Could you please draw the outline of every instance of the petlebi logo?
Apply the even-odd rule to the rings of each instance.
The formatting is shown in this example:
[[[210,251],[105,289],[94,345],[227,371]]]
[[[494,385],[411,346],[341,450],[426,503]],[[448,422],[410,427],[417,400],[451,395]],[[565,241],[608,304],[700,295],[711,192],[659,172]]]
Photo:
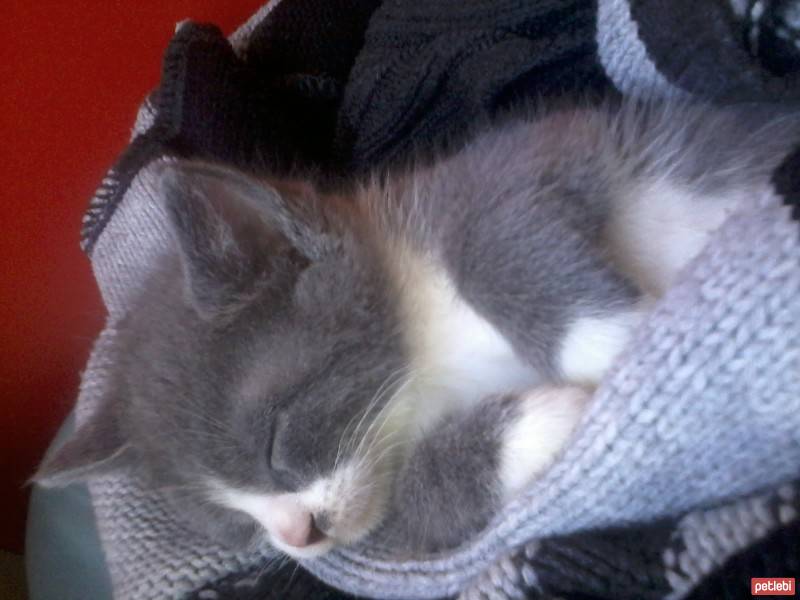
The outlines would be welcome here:
[[[751,594],[754,596],[795,596],[795,578],[751,578]]]

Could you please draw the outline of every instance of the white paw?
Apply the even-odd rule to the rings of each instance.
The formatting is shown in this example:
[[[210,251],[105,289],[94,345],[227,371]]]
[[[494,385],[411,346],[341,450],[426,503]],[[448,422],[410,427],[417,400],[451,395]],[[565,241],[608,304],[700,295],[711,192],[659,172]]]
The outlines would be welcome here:
[[[654,301],[652,297],[646,296],[635,305],[626,309],[612,312],[604,316],[582,317],[569,324],[562,341],[558,362],[562,375],[567,381],[595,384],[599,383],[614,361],[628,343],[631,335],[650,311]]]
[[[570,438],[572,433],[582,416],[591,393],[584,388],[576,386],[539,387],[526,393],[520,399],[519,413],[514,422],[509,425],[503,434],[500,452],[499,475],[505,499],[510,498],[522,489],[551,464]]]

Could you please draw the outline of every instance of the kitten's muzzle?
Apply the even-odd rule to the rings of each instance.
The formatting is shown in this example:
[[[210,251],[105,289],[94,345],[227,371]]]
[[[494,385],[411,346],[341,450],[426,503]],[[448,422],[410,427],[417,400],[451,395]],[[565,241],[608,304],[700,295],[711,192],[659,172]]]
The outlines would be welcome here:
[[[286,523],[275,532],[280,541],[288,546],[295,548],[306,548],[319,543],[327,539],[326,535],[319,527],[313,513],[309,511],[304,511],[295,514],[290,522]],[[323,524],[329,524],[329,520],[325,514],[321,512],[320,519]]]

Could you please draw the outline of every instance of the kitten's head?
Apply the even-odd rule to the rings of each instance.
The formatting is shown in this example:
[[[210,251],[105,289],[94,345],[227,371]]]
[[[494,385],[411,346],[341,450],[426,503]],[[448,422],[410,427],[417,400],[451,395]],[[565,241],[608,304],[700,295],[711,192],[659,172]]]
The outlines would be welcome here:
[[[172,163],[160,170],[160,193],[175,240],[175,253],[166,257],[121,325],[113,397],[106,398],[74,436],[43,464],[35,479],[44,483],[61,484],[123,468],[137,470],[147,484],[164,492],[186,518],[224,541],[256,541],[265,534],[275,546],[296,557],[312,556],[362,537],[382,518],[407,424],[402,405],[390,402],[406,363],[393,294],[374,243],[360,226],[353,207],[328,205],[303,189],[281,190],[226,169],[195,163]]]

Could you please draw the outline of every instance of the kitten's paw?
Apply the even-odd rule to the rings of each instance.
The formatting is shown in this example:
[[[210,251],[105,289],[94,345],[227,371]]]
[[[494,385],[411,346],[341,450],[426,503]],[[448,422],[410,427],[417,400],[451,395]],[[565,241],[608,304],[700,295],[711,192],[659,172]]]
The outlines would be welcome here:
[[[515,416],[502,434],[499,461],[499,475],[505,498],[515,495],[551,464],[568,440],[584,412],[591,393],[586,389],[576,386],[538,387],[520,396]]]

